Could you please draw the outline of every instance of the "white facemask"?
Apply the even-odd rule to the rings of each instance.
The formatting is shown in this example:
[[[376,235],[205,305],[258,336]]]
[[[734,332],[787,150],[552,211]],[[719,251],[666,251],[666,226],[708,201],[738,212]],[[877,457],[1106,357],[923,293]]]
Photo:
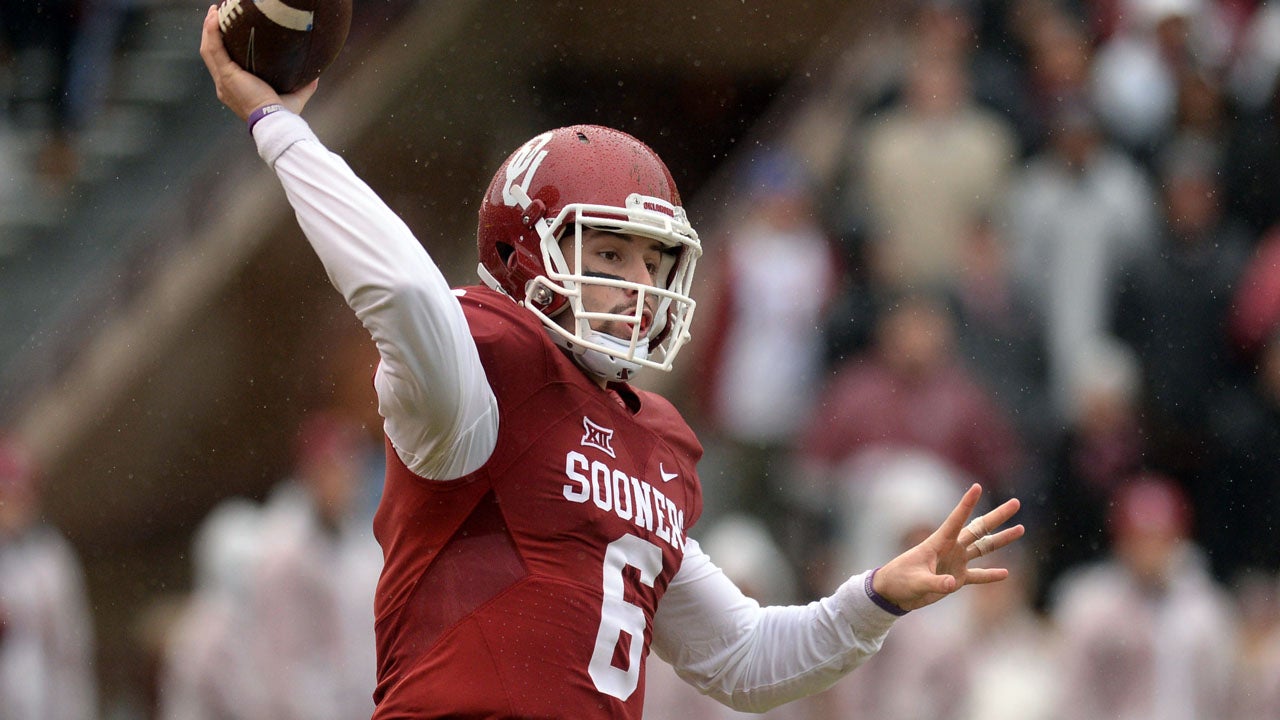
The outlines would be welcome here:
[[[689,329],[696,304],[690,296],[693,272],[702,250],[696,234],[689,225],[683,210],[657,198],[634,194],[628,197],[625,208],[584,204],[567,204],[555,218],[544,218],[536,223],[547,274],[529,281],[525,294],[532,299],[543,293],[548,296],[540,302],[525,302],[525,306],[539,317],[558,345],[570,351],[584,369],[607,380],[630,380],[641,367],[669,371],[677,354],[689,339]],[[571,272],[570,267],[580,267],[583,227],[602,229],[608,232],[656,239],[666,246],[680,251],[664,255],[656,274],[665,281],[658,287],[611,277]],[[603,286],[636,293],[636,308],[615,313],[586,311],[582,303],[583,287]],[[618,323],[633,329],[643,313],[645,301],[657,301],[652,309],[653,326],[646,329],[645,337],[625,340],[593,330],[589,321]],[[576,320],[564,327],[543,311],[553,294],[564,296],[568,301],[562,312],[571,312]],[[572,263],[565,257],[560,247],[562,228],[568,228]],[[657,339],[650,348],[650,338]]]

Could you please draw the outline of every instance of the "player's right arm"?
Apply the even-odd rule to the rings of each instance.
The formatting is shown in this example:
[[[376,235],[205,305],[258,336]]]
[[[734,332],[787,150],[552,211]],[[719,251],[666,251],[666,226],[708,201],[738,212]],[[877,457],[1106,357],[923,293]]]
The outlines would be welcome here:
[[[243,119],[260,106],[279,102],[286,109],[267,115],[252,127],[259,154],[272,166],[280,180],[302,228],[330,278],[376,342],[381,360],[374,380],[387,434],[406,466],[420,476],[442,480],[460,477],[484,464],[497,442],[498,410],[462,310],[443,275],[409,229],[345,163],[319,142],[299,113],[316,86],[280,97],[264,82],[239,68],[225,52],[212,7],[203,26],[201,51],[222,102]]]

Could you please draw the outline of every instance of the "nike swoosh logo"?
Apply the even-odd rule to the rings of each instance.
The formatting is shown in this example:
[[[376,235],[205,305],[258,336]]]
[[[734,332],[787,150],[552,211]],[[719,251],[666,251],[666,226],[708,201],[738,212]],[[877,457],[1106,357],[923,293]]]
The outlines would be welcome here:
[[[670,473],[666,471],[662,463],[660,463],[659,470],[663,482],[666,483],[678,477],[678,473]]]

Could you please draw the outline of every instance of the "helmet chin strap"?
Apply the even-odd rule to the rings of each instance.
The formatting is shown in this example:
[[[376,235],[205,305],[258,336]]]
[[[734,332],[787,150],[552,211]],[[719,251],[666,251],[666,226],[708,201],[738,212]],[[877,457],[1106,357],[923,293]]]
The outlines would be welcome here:
[[[638,363],[631,360],[612,356],[587,347],[582,353],[576,356],[580,364],[589,371],[608,380],[629,381],[643,367]],[[631,347],[629,342],[611,335],[593,330],[587,339],[595,343],[607,346],[624,353]],[[637,345],[632,356],[641,360],[648,359],[648,342]]]
[[[554,342],[569,351],[577,363],[586,371],[607,381],[630,381],[643,366],[632,360],[613,356],[592,348],[574,343],[552,331],[551,335]],[[608,334],[593,330],[584,340],[617,350],[621,354],[625,354],[630,348],[630,342]],[[648,358],[648,343],[641,343],[636,348],[632,356],[643,360]]]
[[[642,366],[632,360],[614,356],[593,348],[573,343],[553,334],[557,342],[570,351],[577,363],[590,373],[607,381],[629,381],[639,372]],[[583,341],[603,346],[617,351],[619,355],[627,355],[630,350],[630,342],[593,329],[589,333],[582,336]],[[625,279],[618,275],[588,270],[584,270],[582,274],[587,277],[621,281]],[[631,356],[640,360],[647,359],[649,347],[647,342],[638,344]]]

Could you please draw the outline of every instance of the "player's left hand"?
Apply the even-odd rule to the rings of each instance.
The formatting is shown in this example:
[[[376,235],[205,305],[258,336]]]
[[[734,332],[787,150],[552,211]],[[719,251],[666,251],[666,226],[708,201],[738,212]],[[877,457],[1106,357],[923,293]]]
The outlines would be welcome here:
[[[319,81],[314,81],[291,93],[280,95],[266,82],[241,68],[226,52],[218,22],[217,6],[210,6],[203,23],[200,54],[214,82],[218,99],[244,121],[256,109],[269,104],[280,103],[292,112],[300,114],[306,103],[315,92]]]
[[[914,610],[931,604],[968,584],[986,584],[1006,579],[1009,573],[1006,568],[968,567],[971,561],[1004,547],[1023,536],[1025,530],[1021,524],[999,530],[1018,512],[1020,501],[1011,499],[966,525],[982,494],[981,486],[973,484],[940,527],[921,543],[903,553],[879,569],[873,580],[873,589],[883,597],[904,610]]]

